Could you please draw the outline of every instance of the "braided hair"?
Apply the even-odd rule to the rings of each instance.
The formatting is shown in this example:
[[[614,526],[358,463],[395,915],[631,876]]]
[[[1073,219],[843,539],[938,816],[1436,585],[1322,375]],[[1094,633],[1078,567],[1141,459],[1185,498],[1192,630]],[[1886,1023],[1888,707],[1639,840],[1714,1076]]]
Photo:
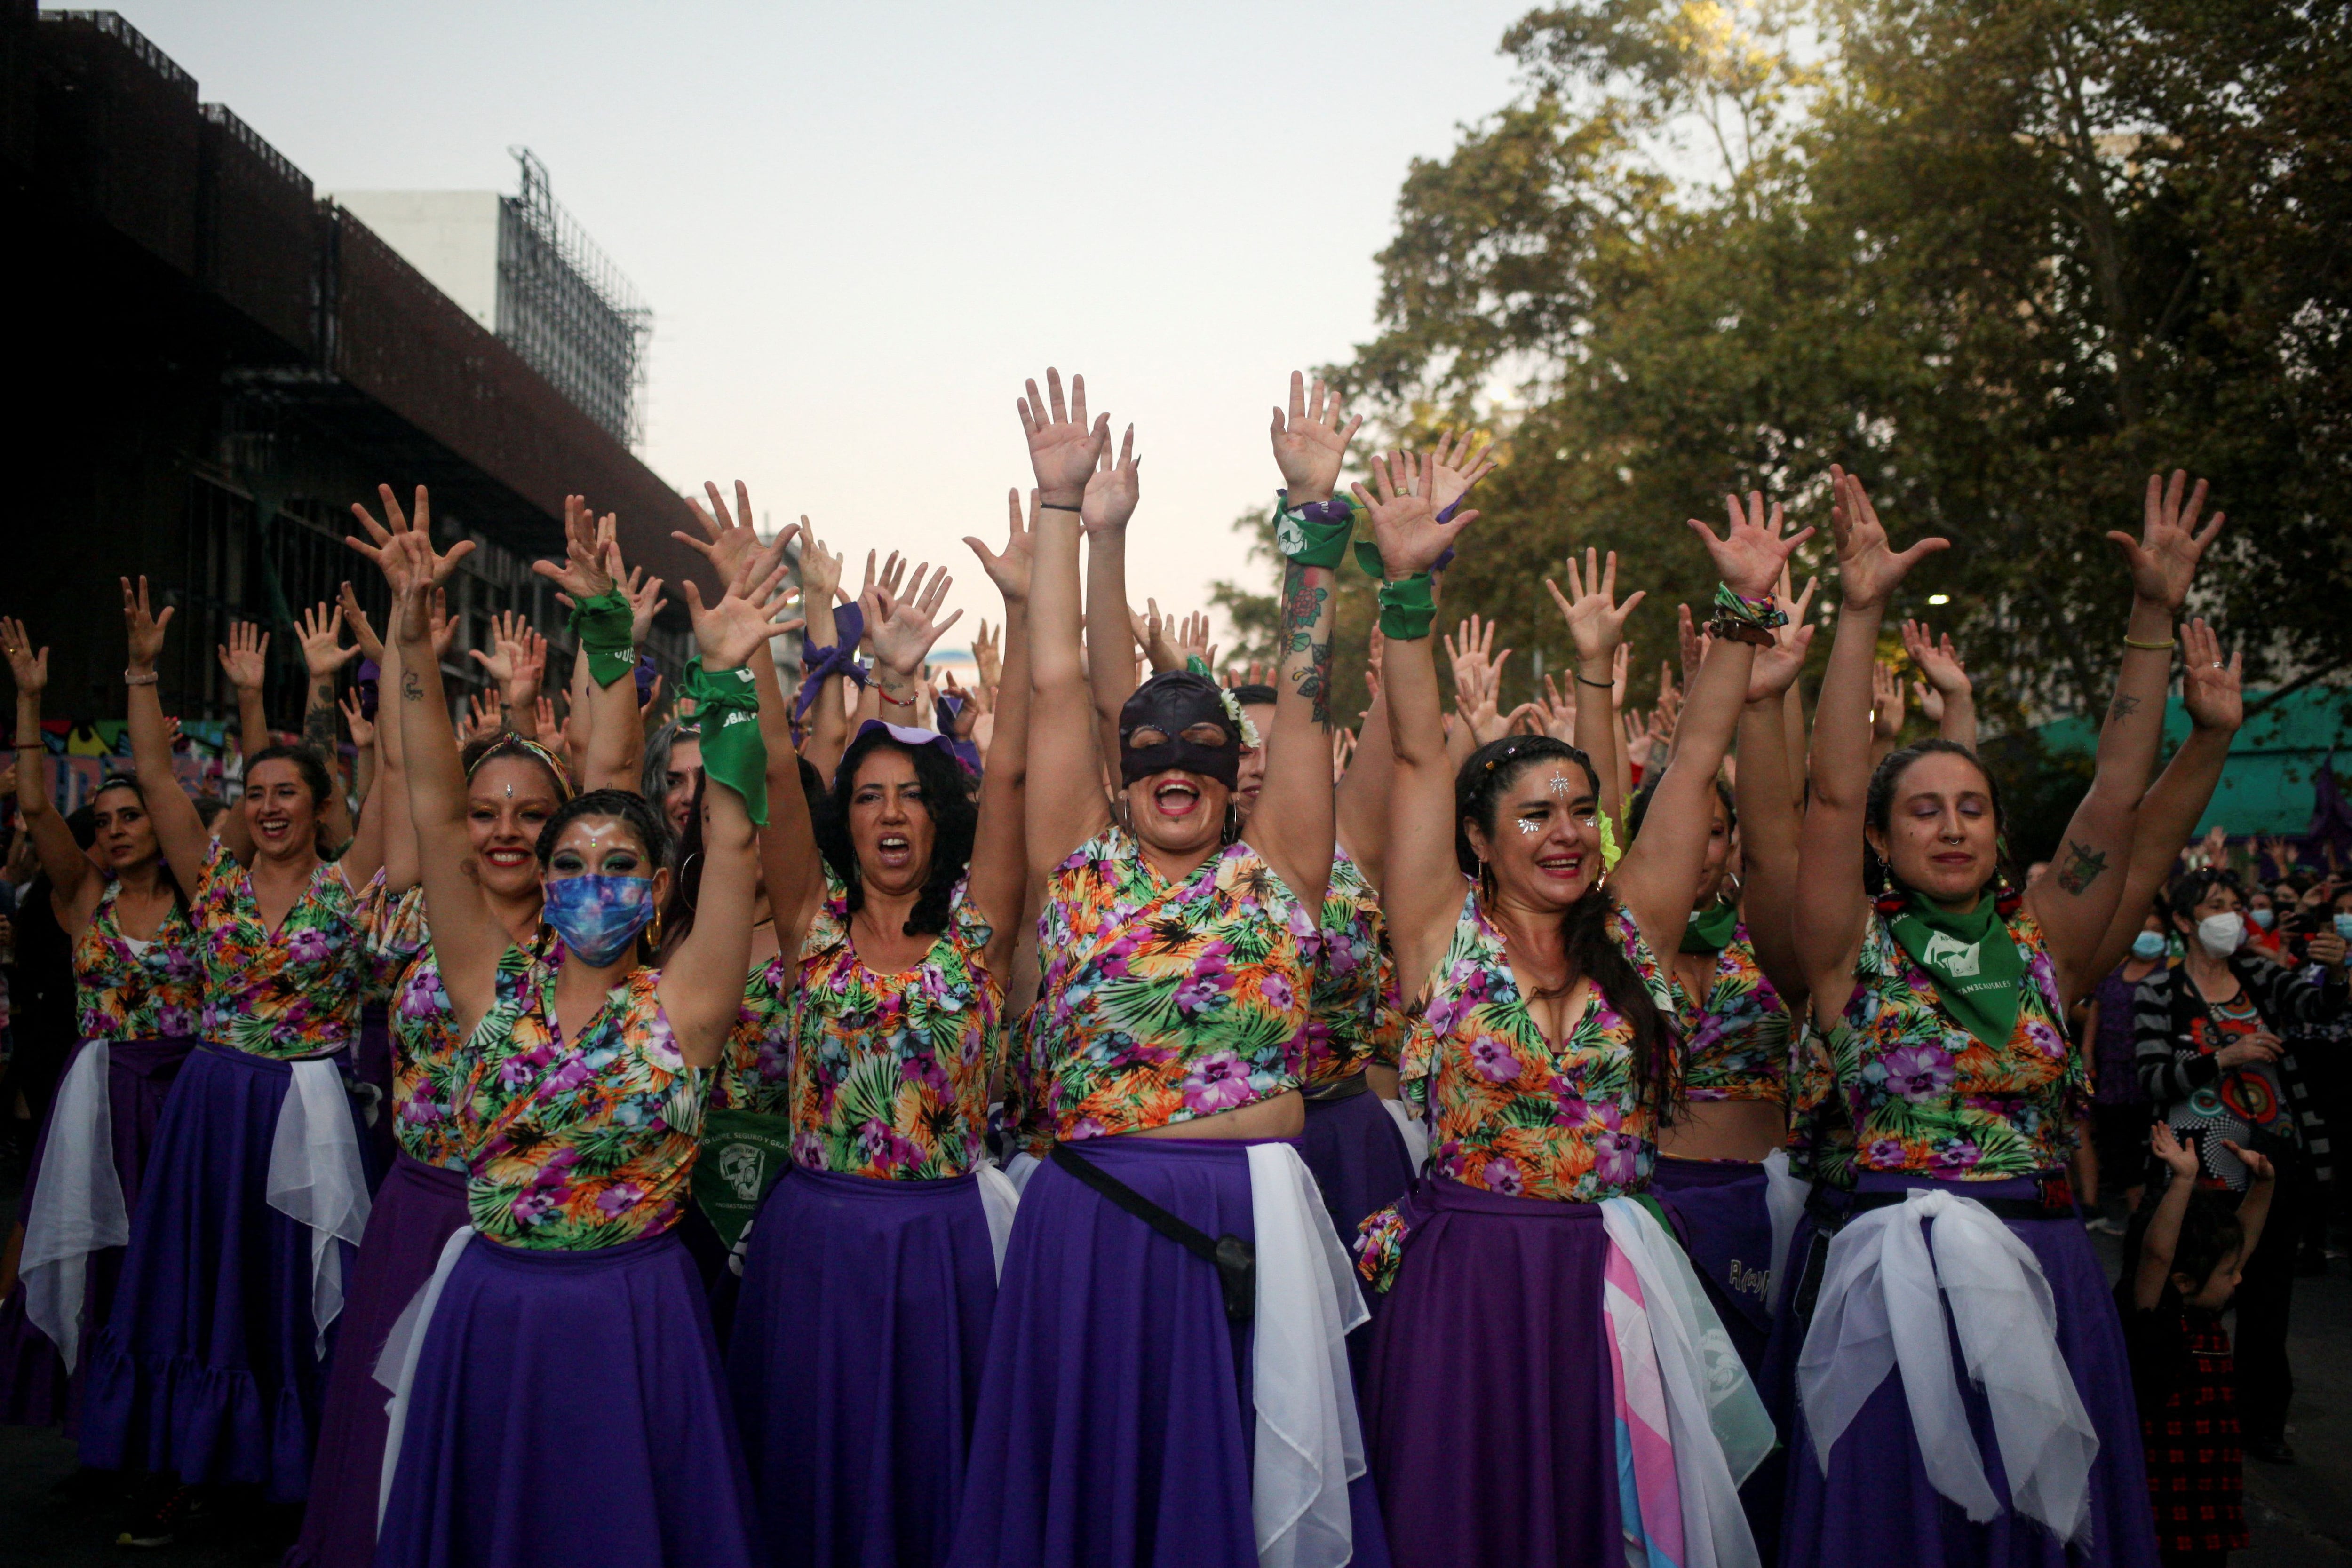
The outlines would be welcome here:
[[[1607,926],[1615,903],[1601,878],[1560,915],[1560,930],[1572,977],[1562,989],[1536,993],[1540,1000],[1565,994],[1578,977],[1590,979],[1608,1004],[1628,1021],[1633,1030],[1632,1060],[1637,1097],[1663,1126],[1670,1124],[1682,1098],[1681,1053],[1671,1028],[1643,979]],[[1466,828],[1474,821],[1492,842],[1501,800],[1523,773],[1545,762],[1569,761],[1585,773],[1596,797],[1601,789],[1597,771],[1585,752],[1549,736],[1511,736],[1482,747],[1465,761],[1456,779],[1456,857],[1464,874],[1479,879],[1483,893],[1491,888],[1491,873],[1475,852]]]

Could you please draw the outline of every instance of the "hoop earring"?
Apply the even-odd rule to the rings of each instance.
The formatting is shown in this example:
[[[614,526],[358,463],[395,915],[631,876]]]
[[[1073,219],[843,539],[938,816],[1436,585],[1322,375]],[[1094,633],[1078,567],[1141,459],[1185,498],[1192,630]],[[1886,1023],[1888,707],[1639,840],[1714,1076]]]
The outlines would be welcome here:
[[[1229,800],[1225,810],[1222,831],[1222,844],[1230,846],[1241,841],[1242,824],[1237,806]]]

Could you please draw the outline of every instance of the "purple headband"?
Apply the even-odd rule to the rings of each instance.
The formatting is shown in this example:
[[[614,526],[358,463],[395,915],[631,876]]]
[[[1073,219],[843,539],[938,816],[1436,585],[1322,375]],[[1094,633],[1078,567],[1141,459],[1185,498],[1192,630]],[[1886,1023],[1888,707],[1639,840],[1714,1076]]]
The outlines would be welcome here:
[[[869,718],[862,724],[849,744],[853,747],[876,731],[885,732],[891,739],[911,748],[933,747],[952,761],[959,761],[950,738],[935,730],[898,726],[876,718]]]

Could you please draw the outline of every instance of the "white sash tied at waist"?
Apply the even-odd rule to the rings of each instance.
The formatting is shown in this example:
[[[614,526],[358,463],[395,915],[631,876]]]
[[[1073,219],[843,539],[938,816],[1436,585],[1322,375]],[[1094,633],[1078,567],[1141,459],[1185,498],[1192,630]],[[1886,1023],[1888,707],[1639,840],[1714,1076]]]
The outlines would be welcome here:
[[[37,1176],[19,1260],[27,1319],[54,1343],[68,1373],[76,1369],[90,1254],[128,1244],[129,1215],[112,1153],[109,1041],[93,1039],[85,1043],[54,1096],[42,1162]]]
[[[317,1354],[325,1354],[327,1332],[344,1303],[340,1240],[359,1245],[371,1207],[350,1101],[340,1072],[331,1059],[312,1058],[291,1061],[292,1073],[277,1124],[267,1176],[268,1205],[310,1229],[312,1259],[312,1301]]]
[[[1370,1319],[1349,1258],[1339,1240],[1313,1176],[1293,1145],[1277,1142],[1249,1145],[1255,1281],[1253,1363],[1255,1433],[1252,1483],[1254,1523],[1260,1568],[1339,1568],[1353,1556],[1348,1484],[1366,1473],[1366,1460],[1346,1345],[1346,1333]]]
[[[1001,1283],[1005,1255],[1021,1192],[1011,1179],[992,1162],[982,1158],[975,1168],[992,1251],[996,1279]]]
[[[1610,1198],[1600,1205],[1609,1240],[1631,1263],[1642,1291],[1649,1338],[1662,1387],[1682,1517],[1687,1568],[1756,1568],[1761,1561],[1738,1499],[1738,1488],[1769,1456],[1776,1441],[1772,1424],[1731,1341],[1685,1251],[1643,1205],[1629,1198]]]
[[[1833,1239],[1797,1371],[1801,1406],[1824,1474],[1834,1445],[1889,1371],[1899,1367],[1926,1474],[1937,1491],[1982,1523],[2000,1512],[1957,1383],[1942,1298],[1948,1298],[1967,1374],[1984,1390],[2013,1507],[2074,1545],[2090,1543],[2088,1475],[2099,1441],[2056,1341],[2055,1299],[2037,1259],[2004,1223],[1979,1202],[1958,1192],[1914,1190],[1899,1204],[1855,1216]]]
[[[410,1301],[391,1328],[372,1370],[374,1382],[392,1392],[386,1406],[388,1424],[380,1466],[377,1522],[379,1532],[394,1480],[406,1417],[425,1335],[448,1277],[478,1231],[470,1224],[460,1226],[446,1241],[431,1276]]]
[[[1430,1153],[1429,1135],[1425,1128],[1402,1101],[1382,1097],[1381,1103],[1388,1113],[1397,1122],[1403,1135],[1413,1170],[1418,1173],[1427,1166]]]
[[[1761,1162],[1767,1184],[1766,1204],[1771,1234],[1771,1271],[1768,1286],[1767,1313],[1777,1319],[1781,1301],[1790,1286],[1788,1272],[1789,1254],[1794,1232],[1810,1196],[1812,1183],[1792,1174],[1786,1149],[1773,1149]]]

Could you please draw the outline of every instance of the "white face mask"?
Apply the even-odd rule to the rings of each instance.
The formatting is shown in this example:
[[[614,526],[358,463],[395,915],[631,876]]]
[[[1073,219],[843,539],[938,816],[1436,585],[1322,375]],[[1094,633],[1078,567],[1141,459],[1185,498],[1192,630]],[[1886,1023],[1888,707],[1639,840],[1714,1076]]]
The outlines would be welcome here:
[[[2202,918],[2198,922],[2197,936],[2200,946],[2214,957],[2224,957],[2236,951],[2243,940],[2244,925],[2242,915],[2234,910]]]

